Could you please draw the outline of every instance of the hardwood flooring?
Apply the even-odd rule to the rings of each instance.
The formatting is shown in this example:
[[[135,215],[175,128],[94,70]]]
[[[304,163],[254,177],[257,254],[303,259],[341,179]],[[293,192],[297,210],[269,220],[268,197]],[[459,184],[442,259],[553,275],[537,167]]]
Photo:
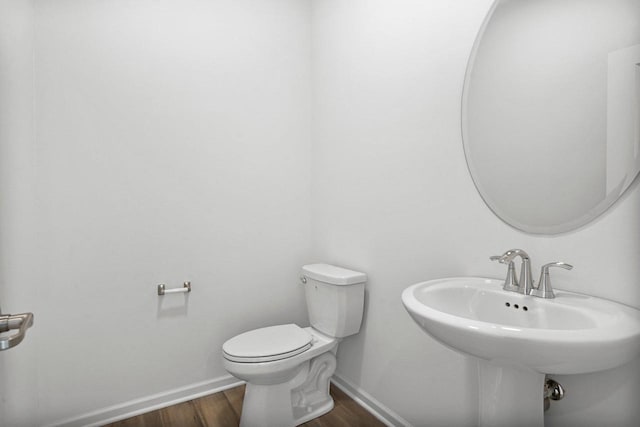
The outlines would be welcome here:
[[[240,386],[165,408],[109,424],[103,427],[238,427],[245,387]],[[326,414],[301,425],[307,427],[385,427],[382,423],[343,392],[332,384],[330,389],[335,405],[334,409]]]

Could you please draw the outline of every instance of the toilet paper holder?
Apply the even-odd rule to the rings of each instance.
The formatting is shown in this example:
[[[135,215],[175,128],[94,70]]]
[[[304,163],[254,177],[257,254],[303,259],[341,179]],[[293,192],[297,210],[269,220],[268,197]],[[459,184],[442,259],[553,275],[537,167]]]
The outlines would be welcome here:
[[[159,296],[166,295],[164,294],[179,293],[187,293],[191,292],[191,282],[187,281],[183,283],[183,287],[181,288],[166,289],[166,285],[164,284],[159,284],[157,287],[157,292]]]

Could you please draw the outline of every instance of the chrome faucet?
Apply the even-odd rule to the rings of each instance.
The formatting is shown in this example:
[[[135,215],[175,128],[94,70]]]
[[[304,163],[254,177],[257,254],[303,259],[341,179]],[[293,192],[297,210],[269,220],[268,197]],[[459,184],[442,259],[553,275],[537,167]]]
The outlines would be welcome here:
[[[555,297],[551,284],[549,272],[549,267],[556,267],[571,270],[573,266],[563,262],[555,262],[546,264],[542,266],[538,285],[536,288],[533,280],[531,270],[531,262],[527,253],[520,249],[512,249],[499,256],[491,256],[490,259],[494,261],[498,261],[503,264],[508,264],[508,272],[503,287],[504,290],[516,292],[526,295],[549,299]],[[520,280],[516,279],[514,260],[519,255],[522,260],[520,275]]]
[[[555,295],[551,286],[549,271],[549,267],[558,267],[570,270],[574,267],[569,264],[562,262],[554,262],[542,266],[541,271],[538,287],[531,290],[530,294],[533,296],[539,297],[547,299],[555,298]]]
[[[527,253],[520,249],[510,249],[497,259],[500,263],[509,264],[509,270],[512,271],[512,264],[515,257],[520,256],[522,260],[521,266],[520,277],[519,281],[513,286],[513,280],[509,284],[506,280],[503,289],[520,293],[525,295],[529,295],[534,285],[531,270],[531,264],[530,259]],[[507,278],[509,280],[509,272]],[[515,271],[513,275],[515,278]]]
[[[505,279],[503,289],[507,291],[511,291],[518,292],[519,288],[518,281],[516,277],[515,270],[515,266],[513,260],[508,263],[508,268],[507,275]],[[501,260],[503,256],[491,256],[490,260],[494,261],[498,261],[501,263],[506,263]]]

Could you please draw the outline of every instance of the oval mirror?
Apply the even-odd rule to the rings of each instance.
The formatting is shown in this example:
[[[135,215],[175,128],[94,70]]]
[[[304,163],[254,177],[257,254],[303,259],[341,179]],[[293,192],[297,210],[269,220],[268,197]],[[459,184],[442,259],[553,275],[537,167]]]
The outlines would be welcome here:
[[[640,169],[640,0],[496,0],[483,24],[474,46],[466,73],[462,112],[463,142],[468,165],[475,184],[482,197],[493,212],[511,226],[529,233],[552,234],[573,230],[592,220],[613,204],[633,182]]]

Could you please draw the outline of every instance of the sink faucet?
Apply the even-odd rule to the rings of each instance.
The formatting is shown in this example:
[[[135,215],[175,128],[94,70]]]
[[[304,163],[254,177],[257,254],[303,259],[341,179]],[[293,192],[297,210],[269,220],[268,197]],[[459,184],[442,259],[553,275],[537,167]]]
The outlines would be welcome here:
[[[557,267],[562,268],[570,271],[573,267],[572,265],[562,262],[554,262],[542,266],[541,271],[538,287],[531,291],[531,295],[547,299],[555,298],[555,295],[551,286],[549,271],[549,267]]]
[[[506,264],[508,264],[508,270],[507,275],[504,282],[503,289],[507,291],[511,291],[518,292],[519,288],[518,280],[515,273],[515,266],[513,261],[511,261]],[[498,261],[502,263],[506,263],[502,261],[501,262],[502,256],[491,256],[490,260],[494,261]]]
[[[505,289],[514,291],[528,296],[533,288],[533,282],[530,259],[527,253],[520,249],[511,249],[506,252],[498,259],[500,263],[508,264],[512,263],[515,257],[520,256],[522,260],[520,275],[520,279],[517,288]]]

